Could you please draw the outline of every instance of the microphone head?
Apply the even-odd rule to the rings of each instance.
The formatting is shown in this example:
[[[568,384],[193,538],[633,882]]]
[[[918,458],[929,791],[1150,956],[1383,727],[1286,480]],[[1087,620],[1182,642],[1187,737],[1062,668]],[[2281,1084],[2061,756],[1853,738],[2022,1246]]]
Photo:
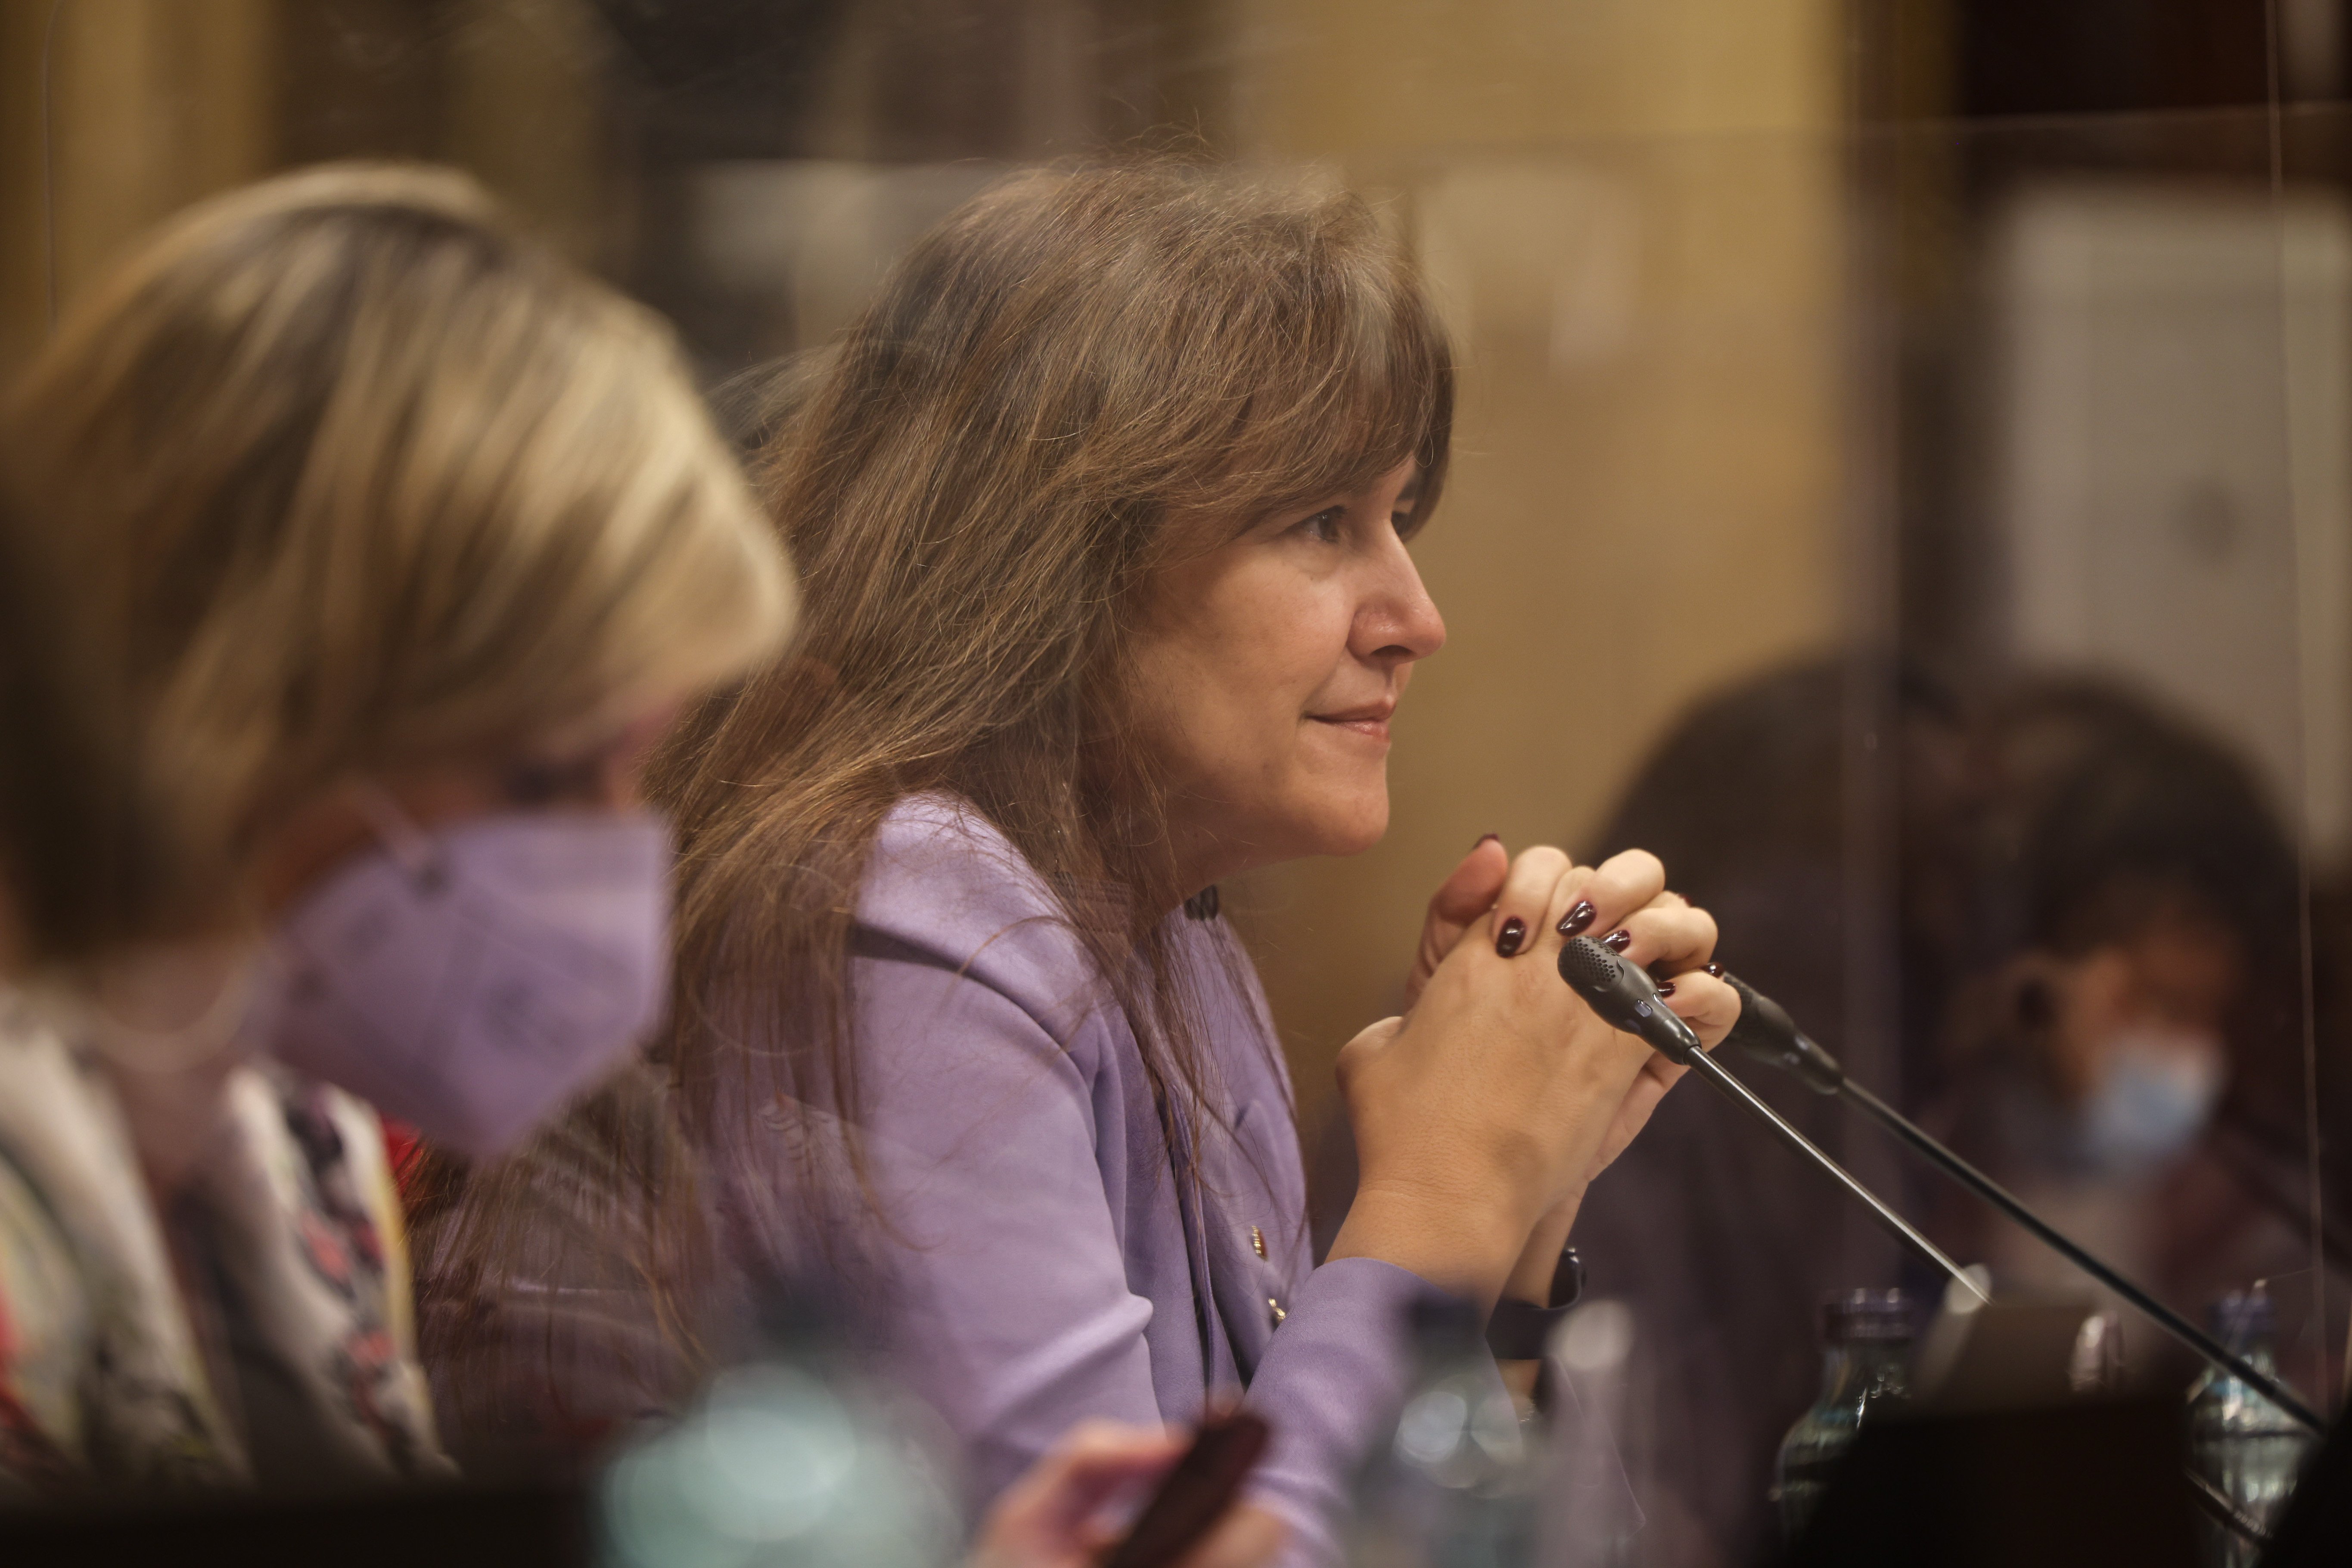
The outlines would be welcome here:
[[[1622,1030],[1642,1034],[1643,1002],[1654,1002],[1654,985],[1647,975],[1589,937],[1580,937],[1564,943],[1557,963],[1561,976],[1603,1020]]]
[[[1696,1035],[1664,1005],[1651,975],[1587,936],[1564,943],[1558,961],[1559,973],[1603,1021],[1619,1030],[1638,1036],[1675,1060],[1687,1061],[1689,1053],[1700,1047]]]
[[[1580,937],[1564,943],[1557,963],[1562,979],[1591,1001],[1596,994],[1611,991],[1621,984],[1622,960],[1590,938]]]

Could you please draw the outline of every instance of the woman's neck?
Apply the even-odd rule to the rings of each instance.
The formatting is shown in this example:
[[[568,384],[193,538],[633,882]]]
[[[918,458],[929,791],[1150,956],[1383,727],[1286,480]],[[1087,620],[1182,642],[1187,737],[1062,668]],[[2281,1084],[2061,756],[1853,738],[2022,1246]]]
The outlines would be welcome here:
[[[1278,861],[1286,857],[1263,853],[1231,813],[1206,802],[1172,799],[1168,803],[1166,826],[1171,850],[1169,868],[1173,875],[1177,898],[1188,898],[1209,887]]]

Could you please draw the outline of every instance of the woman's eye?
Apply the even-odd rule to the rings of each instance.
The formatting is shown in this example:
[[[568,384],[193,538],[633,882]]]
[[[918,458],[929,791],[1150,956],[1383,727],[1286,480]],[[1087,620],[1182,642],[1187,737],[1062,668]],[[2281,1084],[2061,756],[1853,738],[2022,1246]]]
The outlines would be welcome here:
[[[1318,512],[1303,520],[1297,527],[1308,536],[1323,542],[1334,542],[1339,538],[1346,513],[1346,508],[1335,506]]]

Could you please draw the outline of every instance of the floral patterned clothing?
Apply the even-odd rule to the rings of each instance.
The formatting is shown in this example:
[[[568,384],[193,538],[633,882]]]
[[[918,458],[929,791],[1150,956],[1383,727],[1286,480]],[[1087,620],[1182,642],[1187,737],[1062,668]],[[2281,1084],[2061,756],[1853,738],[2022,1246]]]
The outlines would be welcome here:
[[[0,1498],[34,1498],[82,1489],[352,1484],[446,1474],[413,1344],[410,1285],[400,1213],[375,1113],[350,1097],[267,1063],[239,1066],[226,1082],[227,1131],[166,1213],[152,1203],[113,1091],[98,1066],[26,998],[0,991]]]

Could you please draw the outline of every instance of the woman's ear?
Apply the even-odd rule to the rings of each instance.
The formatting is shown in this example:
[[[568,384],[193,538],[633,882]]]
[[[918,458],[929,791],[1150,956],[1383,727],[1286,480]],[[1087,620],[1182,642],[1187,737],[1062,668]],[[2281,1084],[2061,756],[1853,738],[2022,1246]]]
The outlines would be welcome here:
[[[2087,1093],[2098,1070],[2100,1045],[2114,1021],[2128,1015],[2133,1006],[2129,962],[2122,947],[2109,943],[2071,960],[2038,948],[2016,956],[2004,971],[1999,1020],[2001,1031],[2043,1084],[2063,1102],[2074,1105]]]
[[[2058,1016],[2063,980],[2039,951],[2012,956],[1994,968],[1977,972],[1959,984],[1948,1005],[1941,1033],[1941,1049],[1951,1070],[1965,1072],[1997,1063],[2035,1074],[2042,1072],[2044,1037]]]

